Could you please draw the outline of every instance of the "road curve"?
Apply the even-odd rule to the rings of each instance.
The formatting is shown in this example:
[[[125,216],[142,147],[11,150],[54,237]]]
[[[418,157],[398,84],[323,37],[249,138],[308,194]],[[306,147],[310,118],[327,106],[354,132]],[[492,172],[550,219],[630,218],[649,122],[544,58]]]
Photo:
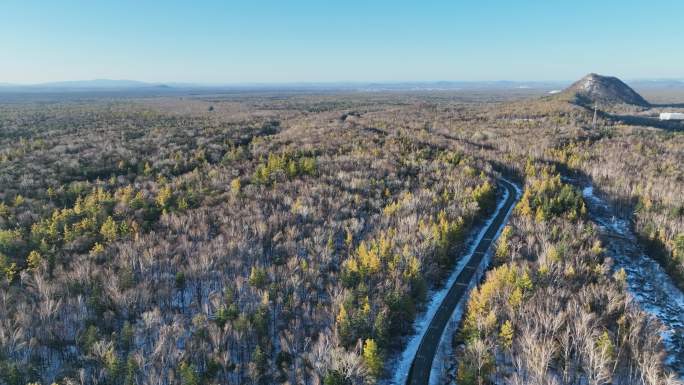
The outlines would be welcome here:
[[[517,191],[514,185],[507,181],[499,179],[499,184],[509,192],[505,202],[489,225],[485,233],[475,248],[471,257],[450,288],[431,321],[420,343],[408,374],[405,384],[410,385],[428,385],[433,361],[438,346],[443,332],[457,305],[467,292],[468,287],[474,275],[477,271],[487,251],[493,243],[498,232],[504,225],[508,214],[517,199]]]

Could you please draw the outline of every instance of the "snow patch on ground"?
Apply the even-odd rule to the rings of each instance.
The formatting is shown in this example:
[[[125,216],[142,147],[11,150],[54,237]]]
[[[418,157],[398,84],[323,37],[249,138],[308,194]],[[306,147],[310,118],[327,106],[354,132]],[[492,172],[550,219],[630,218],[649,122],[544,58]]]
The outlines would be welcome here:
[[[611,215],[609,206],[600,198],[594,194],[593,186],[589,185],[582,190],[583,196],[588,202],[595,209],[596,213],[594,219],[603,227],[613,231],[618,234],[631,239],[635,241],[635,238],[631,232],[629,221],[617,218],[613,215]]]
[[[501,209],[508,198],[508,191],[504,189],[504,194],[492,216],[486,221],[479,231],[469,242],[470,246],[466,254],[457,262],[456,266],[441,289],[437,290],[433,290],[428,293],[429,302],[425,312],[418,316],[414,322],[414,327],[415,333],[408,341],[404,350],[395,361],[387,365],[394,372],[388,383],[398,385],[403,384],[408,375],[412,363],[421,341],[428,328],[429,324],[444,298],[462,270],[471,258],[475,248],[484,236],[485,232]],[[516,185],[516,190],[519,196],[520,191]]]

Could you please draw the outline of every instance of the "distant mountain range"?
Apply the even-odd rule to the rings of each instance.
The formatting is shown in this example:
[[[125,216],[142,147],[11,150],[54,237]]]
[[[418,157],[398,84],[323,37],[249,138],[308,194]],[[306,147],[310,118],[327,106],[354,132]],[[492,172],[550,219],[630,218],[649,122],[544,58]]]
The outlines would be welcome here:
[[[674,79],[655,79],[651,80],[634,80],[629,82],[634,88],[643,89],[657,89],[680,88],[684,88],[684,80]]]
[[[426,81],[404,82],[328,82],[264,83],[242,83],[226,84],[180,83],[175,82],[165,83],[149,83],[131,80],[95,79],[97,80],[84,80],[53,82],[27,85],[22,84],[0,83],[0,92],[28,92],[89,91],[138,90],[271,90],[328,91],[336,90],[377,92],[382,91],[439,91],[462,90],[530,89],[549,90],[564,86],[566,82],[532,82],[510,81]]]
[[[68,91],[94,91],[101,90],[105,91],[118,90],[169,88],[167,85],[142,82],[141,81],[127,80],[96,79],[94,80],[81,80],[69,81],[51,82],[35,84],[22,84],[0,83],[0,91],[20,92],[22,91],[33,92]]]
[[[461,90],[503,90],[526,89],[546,91],[561,89],[568,86],[571,82],[565,81],[531,81],[527,82],[519,81],[426,81],[404,82],[348,82],[248,83],[221,84],[183,83],[176,82],[164,83],[153,83],[131,80],[96,79],[53,82],[34,84],[24,84],[0,83],[0,92],[64,92],[131,91],[153,91],[157,92],[191,90],[301,90],[305,91],[328,90],[365,91],[369,92],[378,91],[438,91]],[[634,87],[640,89],[667,88],[672,89],[684,88],[684,80],[674,79],[658,79],[654,80],[634,80],[629,83]]]

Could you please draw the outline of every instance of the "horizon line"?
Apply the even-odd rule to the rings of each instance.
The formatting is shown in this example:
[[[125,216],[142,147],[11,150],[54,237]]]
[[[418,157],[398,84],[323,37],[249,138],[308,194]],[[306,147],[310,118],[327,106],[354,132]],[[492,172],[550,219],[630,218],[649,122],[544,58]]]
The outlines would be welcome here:
[[[22,82],[0,81],[0,87],[35,87],[66,86],[71,85],[78,87],[77,83],[95,83],[100,82],[123,83],[136,83],[142,86],[195,86],[210,87],[233,86],[261,86],[284,85],[358,85],[381,84],[425,84],[448,83],[563,83],[573,82],[577,80],[562,79],[550,80],[516,80],[504,79],[470,80],[457,79],[423,80],[416,79],[412,80],[324,80],[320,81],[310,80],[276,81],[260,81],[226,82],[180,81],[176,80],[166,81],[151,81],[126,78],[94,78],[90,79],[77,79],[36,82]],[[639,77],[635,78],[625,78],[626,81],[673,81],[684,82],[684,77]]]

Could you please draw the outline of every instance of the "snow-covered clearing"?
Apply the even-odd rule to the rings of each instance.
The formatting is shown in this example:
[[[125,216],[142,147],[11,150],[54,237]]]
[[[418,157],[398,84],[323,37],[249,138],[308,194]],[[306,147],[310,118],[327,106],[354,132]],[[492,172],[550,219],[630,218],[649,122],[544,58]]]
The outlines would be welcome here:
[[[626,273],[628,290],[633,297],[643,310],[660,320],[665,328],[661,335],[668,354],[667,363],[684,379],[684,295],[669,276],[657,262],[648,256],[638,247],[636,238],[630,229],[629,222],[614,217],[606,203],[594,194],[593,187],[589,186],[583,189],[583,196],[589,205],[591,214],[603,233],[608,235],[607,249],[615,263],[615,270],[624,269]]]

